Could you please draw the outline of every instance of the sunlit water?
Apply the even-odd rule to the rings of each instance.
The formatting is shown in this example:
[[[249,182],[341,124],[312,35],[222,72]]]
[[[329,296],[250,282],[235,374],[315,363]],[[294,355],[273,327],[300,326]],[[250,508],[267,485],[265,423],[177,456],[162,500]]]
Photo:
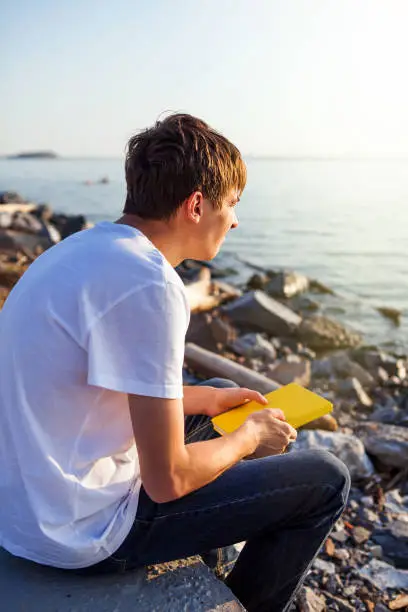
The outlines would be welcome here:
[[[279,161],[250,159],[248,163],[248,184],[237,210],[241,225],[228,236],[219,259],[237,268],[240,280],[251,271],[241,261],[248,261],[263,267],[281,267],[300,271],[325,283],[335,290],[339,297],[324,299],[324,312],[347,323],[364,334],[367,342],[408,350],[408,161]],[[16,190],[31,200],[49,202],[56,211],[85,214],[89,220],[113,219],[120,214],[125,192],[122,161],[118,160],[0,160],[0,189]],[[397,328],[374,310],[378,306],[390,306],[403,310],[402,324]],[[85,180],[96,181],[104,175],[111,180],[107,185],[84,185]]]

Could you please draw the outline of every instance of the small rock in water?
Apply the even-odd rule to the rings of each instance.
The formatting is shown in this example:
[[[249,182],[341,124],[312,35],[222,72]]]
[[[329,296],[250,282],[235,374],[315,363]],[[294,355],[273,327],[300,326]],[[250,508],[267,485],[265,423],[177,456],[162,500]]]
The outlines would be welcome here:
[[[386,307],[378,307],[377,309],[380,314],[389,319],[396,325],[400,325],[401,316],[402,314],[400,310],[394,308]]]
[[[247,288],[256,290],[259,289],[263,289],[268,282],[269,281],[269,277],[265,274],[256,273],[248,280],[247,284]]]
[[[301,318],[291,310],[275,300],[262,291],[251,291],[236,300],[225,306],[222,309],[234,323],[247,327],[263,331],[272,335],[291,335],[299,326],[301,322]]]
[[[331,289],[319,281],[315,279],[310,279],[309,283],[309,287],[311,291],[318,293],[331,295],[335,295],[335,292]]]
[[[272,296],[282,298],[289,298],[299,293],[301,293],[307,290],[309,286],[309,281],[305,276],[292,272],[287,272],[283,271],[276,274],[265,287],[267,293]]]

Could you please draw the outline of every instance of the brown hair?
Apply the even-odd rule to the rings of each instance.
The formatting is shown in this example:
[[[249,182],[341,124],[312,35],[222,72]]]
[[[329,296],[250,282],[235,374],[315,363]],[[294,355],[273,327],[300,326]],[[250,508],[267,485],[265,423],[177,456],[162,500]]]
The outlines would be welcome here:
[[[195,191],[199,191],[216,206],[220,206],[222,200],[232,188],[236,188],[240,195],[246,184],[246,168],[238,149],[223,136],[214,130],[203,121],[188,114],[173,114],[131,138],[128,143],[125,166],[127,194],[124,212],[148,219],[168,219],[174,214],[182,203]]]

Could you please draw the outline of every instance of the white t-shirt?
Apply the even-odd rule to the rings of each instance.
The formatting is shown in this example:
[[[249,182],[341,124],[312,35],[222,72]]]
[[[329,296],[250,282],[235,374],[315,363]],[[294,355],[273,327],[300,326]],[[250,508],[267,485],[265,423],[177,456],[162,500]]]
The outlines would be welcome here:
[[[189,310],[181,279],[163,256],[141,232],[127,225],[101,222],[92,229],[75,234],[47,251],[34,262],[11,292],[0,316],[0,545],[13,554],[45,564],[63,568],[81,568],[99,562],[117,550],[130,530],[135,517],[141,483],[139,466],[126,393],[166,398],[182,398],[182,371],[185,335],[189,319]]]

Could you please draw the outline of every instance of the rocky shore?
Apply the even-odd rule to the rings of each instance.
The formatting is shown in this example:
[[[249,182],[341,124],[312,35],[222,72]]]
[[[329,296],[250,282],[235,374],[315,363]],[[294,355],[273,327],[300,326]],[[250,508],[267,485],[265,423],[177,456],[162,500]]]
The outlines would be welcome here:
[[[187,338],[184,376],[186,385],[211,376],[222,376],[265,393],[290,382],[296,382],[330,399],[334,405],[333,414],[319,419],[300,431],[297,441],[289,452],[305,448],[325,448],[343,460],[349,467],[353,483],[349,504],[315,562],[293,608],[301,612],[408,610],[408,358],[406,354],[392,354],[366,344],[356,332],[320,314],[320,300],[332,290],[319,282],[296,273],[279,270],[259,270],[244,284],[236,286],[224,282],[223,277],[233,278],[231,272],[213,264],[186,261],[177,269],[185,284],[192,312]],[[13,285],[33,260],[45,249],[74,232],[87,227],[86,218],[54,214],[50,208],[26,202],[17,194],[0,193],[0,298],[3,303]]]

